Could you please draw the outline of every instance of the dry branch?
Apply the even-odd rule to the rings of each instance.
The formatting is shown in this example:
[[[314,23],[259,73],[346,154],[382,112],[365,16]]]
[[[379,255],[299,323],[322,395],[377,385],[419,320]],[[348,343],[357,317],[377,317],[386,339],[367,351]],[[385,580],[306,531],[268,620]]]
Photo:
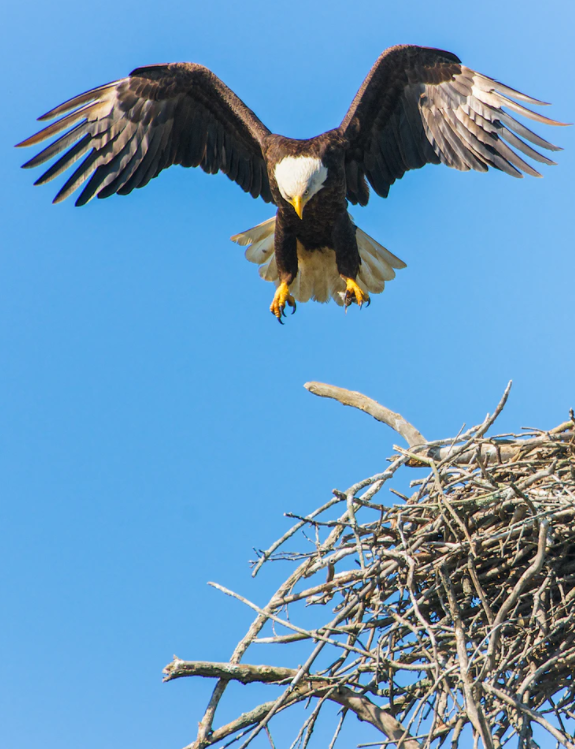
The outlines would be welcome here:
[[[324,703],[333,702],[344,708],[329,749],[350,714],[374,727],[381,737],[381,745],[423,749],[449,741],[452,748],[470,745],[469,731],[487,749],[499,749],[514,739],[520,749],[533,746],[533,726],[537,724],[563,746],[575,749],[575,437],[573,417],[555,429],[489,438],[485,435],[505,405],[509,386],[497,408],[483,423],[452,439],[425,444],[420,432],[398,415],[360,394],[310,382],[309,391],[357,407],[396,429],[408,442],[409,451],[399,448],[389,468],[342,491],[334,491],[334,498],[298,521],[261,555],[254,572],[275,559],[293,563],[292,572],[266,605],[260,606],[219,586],[215,586],[256,611],[256,617],[227,664],[176,659],[165,668],[165,681],[186,677],[218,679],[191,749],[240,740],[243,749],[264,729],[272,742],[270,727],[273,716],[307,700],[315,705],[292,745],[306,749]],[[230,681],[281,685],[281,695],[258,706],[214,730],[215,711]],[[429,477],[418,481],[410,498],[393,488],[385,501],[382,492],[404,467],[416,464],[430,467]],[[282,646],[283,666],[241,664],[247,649],[255,645]],[[301,625],[298,614],[304,604],[316,613],[316,626]],[[290,653],[293,642],[310,644],[303,666]],[[306,532],[306,544],[298,546],[298,531]]]
[[[386,424],[403,437],[411,447],[427,442],[418,430],[400,415],[383,406],[376,401],[358,392],[318,382],[308,382],[303,386],[314,395],[335,399],[344,405],[354,407],[367,413],[377,420]]]

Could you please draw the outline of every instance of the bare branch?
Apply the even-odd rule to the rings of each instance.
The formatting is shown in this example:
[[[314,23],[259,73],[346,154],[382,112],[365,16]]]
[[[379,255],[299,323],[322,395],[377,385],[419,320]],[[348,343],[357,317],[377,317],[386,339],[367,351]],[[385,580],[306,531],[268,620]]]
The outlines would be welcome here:
[[[165,667],[163,671],[166,675],[163,680],[168,681],[183,677],[197,676],[238,681],[244,684],[255,682],[264,683],[280,683],[292,681],[298,672],[293,669],[263,665],[254,665],[199,661],[184,661],[174,656],[173,661]],[[332,680],[323,677],[314,677],[314,681],[323,682]]]
[[[367,697],[358,695],[348,688],[342,688],[330,698],[355,713],[358,718],[362,721],[368,722],[393,741],[402,749],[421,749],[420,743],[406,733],[404,728],[392,715],[373,704]]]
[[[398,433],[406,440],[410,447],[426,443],[425,439],[418,430],[400,415],[383,406],[376,401],[358,392],[318,382],[308,382],[303,386],[314,395],[335,399],[344,405],[354,407],[367,413],[377,420],[384,423]]]

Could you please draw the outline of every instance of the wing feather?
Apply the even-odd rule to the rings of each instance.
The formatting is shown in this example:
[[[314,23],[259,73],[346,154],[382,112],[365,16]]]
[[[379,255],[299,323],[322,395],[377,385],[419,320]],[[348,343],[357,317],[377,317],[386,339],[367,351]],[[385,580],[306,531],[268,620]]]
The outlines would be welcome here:
[[[105,96],[106,92],[116,87],[119,81],[115,81],[95,88],[74,97],[61,104],[38,118],[39,121],[43,121],[53,119],[72,110],[76,109],[87,103],[95,101],[102,100]]]
[[[92,171],[97,167],[93,166],[100,156],[100,152],[93,149],[80,165],[73,173],[56,195],[53,201],[55,203],[61,202],[73,192],[88,179]],[[112,143],[105,147],[109,150]]]
[[[136,187],[144,187],[149,181],[157,176],[162,170],[161,162],[171,133],[168,124],[164,123],[165,124],[154,133],[154,149],[150,148],[146,157],[141,164],[142,174],[138,179],[138,183],[131,186],[129,183],[124,186],[122,194],[127,194],[127,191]],[[130,180],[135,182],[139,169]],[[101,197],[107,197],[106,194]]]
[[[480,125],[469,117],[462,109],[450,111],[449,116],[457,128],[459,135],[467,141],[470,147],[480,154],[486,147],[492,149],[491,154],[495,148],[494,141],[496,145],[498,154],[517,169],[535,177],[541,177],[540,173],[522,159],[499,138],[506,138],[506,130],[488,121],[483,120]],[[509,142],[514,142],[514,145],[528,155],[535,154],[534,158],[544,163],[553,164],[550,160],[527,146],[518,138],[510,134]],[[514,176],[522,176],[521,174]]]
[[[57,120],[18,145],[31,146],[56,136],[60,136],[24,165],[27,169],[38,166],[65,152],[36,183],[41,184],[59,175],[76,161],[85,156],[80,165],[58,193],[55,202],[63,200],[88,180],[76,204],[83,205],[94,197],[106,197],[114,193],[125,194],[146,184],[164,169],[176,163],[190,168],[199,166],[207,173],[223,172],[254,197],[262,197],[267,203],[272,200],[263,148],[269,131],[246,105],[210,71],[202,66],[190,63],[176,63],[138,68],[127,77],[83,93],[54,108],[40,118]]]
[[[75,111],[43,129],[17,146],[31,146],[48,139],[57,134],[70,127],[79,120],[87,121],[94,118],[94,115],[99,115],[102,109],[108,109],[102,106],[102,102],[98,102],[86,104]]]
[[[516,152],[549,166],[555,163],[529,145],[553,151],[560,149],[531,131],[511,115],[519,115],[545,125],[563,125],[524,106],[541,106],[545,103],[468,68],[454,54],[435,49],[405,45],[387,49],[371,69],[338,130],[348,141],[346,172],[348,188],[347,197],[352,203],[367,204],[368,192],[360,193],[358,187],[364,174],[377,194],[387,196],[390,186],[408,170],[420,168],[427,163],[442,163],[460,170],[486,171],[490,166],[515,177],[541,175]]]
[[[128,194],[132,190],[139,187],[143,187],[147,183],[146,178],[147,173],[153,168],[154,163],[157,158],[162,142],[165,138],[167,128],[165,124],[153,129],[145,150],[143,152],[142,157],[133,173],[118,192],[121,194]]]
[[[116,193],[132,175],[139,162],[137,156],[143,142],[136,139],[136,133],[134,133],[120,150],[115,152],[112,158],[106,163],[97,166],[88,183],[75,203],[79,206],[85,205],[96,195],[112,184],[116,182],[115,188],[111,194]]]
[[[506,141],[526,155],[534,160],[547,165],[557,165],[554,161],[536,151],[506,128],[501,128],[500,133],[500,137],[506,140]]]
[[[34,185],[42,185],[52,180],[68,169],[74,163],[83,157],[89,150],[92,146],[92,136],[87,134],[71,148],[59,159],[40,177],[35,181]]]
[[[83,138],[87,133],[90,140],[92,136],[88,134],[88,129],[85,122],[81,122],[74,127],[36,155],[22,166],[22,168],[32,168],[42,164],[58,155],[67,148]]]
[[[414,90],[411,87],[401,101],[400,125],[399,130],[401,137],[404,151],[410,155],[410,168],[413,169],[419,168],[426,163],[426,154],[424,144],[424,139],[420,138],[416,125],[418,117],[418,98]]]

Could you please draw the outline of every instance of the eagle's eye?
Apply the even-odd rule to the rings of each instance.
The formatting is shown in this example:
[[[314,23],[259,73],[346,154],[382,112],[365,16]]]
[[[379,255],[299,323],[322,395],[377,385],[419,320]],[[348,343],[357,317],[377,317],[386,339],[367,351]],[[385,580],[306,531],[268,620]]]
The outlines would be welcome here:
[[[310,192],[310,187],[306,188],[303,194],[304,197],[306,197],[308,196]]]

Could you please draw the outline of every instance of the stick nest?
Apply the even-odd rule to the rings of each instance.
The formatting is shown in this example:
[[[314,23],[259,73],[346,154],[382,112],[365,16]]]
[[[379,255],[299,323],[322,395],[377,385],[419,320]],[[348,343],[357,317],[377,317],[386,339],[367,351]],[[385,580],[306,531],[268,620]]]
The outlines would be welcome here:
[[[388,469],[351,487],[306,517],[295,517],[297,523],[267,551],[261,553],[255,572],[266,562],[282,559],[291,562],[290,574],[265,607],[225,590],[256,610],[257,617],[227,664],[175,660],[166,668],[167,680],[184,676],[215,676],[220,679],[193,745],[197,749],[221,741],[243,739],[243,748],[262,730],[269,732],[273,715],[313,696],[313,707],[291,746],[308,745],[318,715],[327,700],[343,706],[330,747],[334,744],[345,718],[353,713],[383,734],[377,745],[395,745],[409,749],[423,749],[450,741],[452,747],[478,745],[536,747],[539,734],[549,732],[559,744],[574,749],[575,687],[575,436],[573,419],[549,432],[536,431],[486,438],[485,433],[503,407],[506,395],[492,418],[454,439],[397,449]],[[283,684],[282,695],[214,731],[214,710],[229,680]],[[240,665],[246,649],[254,644],[283,645],[282,658],[289,659],[288,643],[310,642],[309,659],[301,667],[301,647],[286,668]],[[381,492],[415,466],[427,468],[427,477],[413,481],[411,495]],[[297,625],[300,603],[312,607],[320,622],[312,628]],[[285,549],[298,531],[305,532],[308,549]],[[334,519],[333,508],[339,505],[345,512]],[[261,630],[271,622],[274,628],[267,637]]]
[[[373,580],[377,588],[368,599],[362,619],[366,626],[376,626],[378,645],[368,665],[379,694],[387,697],[389,707],[402,723],[416,710],[422,717],[431,708],[432,722],[427,736],[440,738],[453,730],[456,739],[466,722],[491,733],[494,747],[517,732],[527,747],[532,739],[531,717],[521,707],[555,714],[559,730],[572,715],[575,693],[574,673],[575,657],[575,445],[572,431],[552,435],[546,433],[513,445],[505,438],[478,441],[474,446],[474,459],[465,467],[450,459],[435,467],[407,503],[383,513],[381,521],[358,527],[364,554],[369,560],[364,581],[341,592],[354,595]],[[404,680],[415,664],[423,667],[422,678]],[[352,543],[351,534],[346,534],[341,543]]]

